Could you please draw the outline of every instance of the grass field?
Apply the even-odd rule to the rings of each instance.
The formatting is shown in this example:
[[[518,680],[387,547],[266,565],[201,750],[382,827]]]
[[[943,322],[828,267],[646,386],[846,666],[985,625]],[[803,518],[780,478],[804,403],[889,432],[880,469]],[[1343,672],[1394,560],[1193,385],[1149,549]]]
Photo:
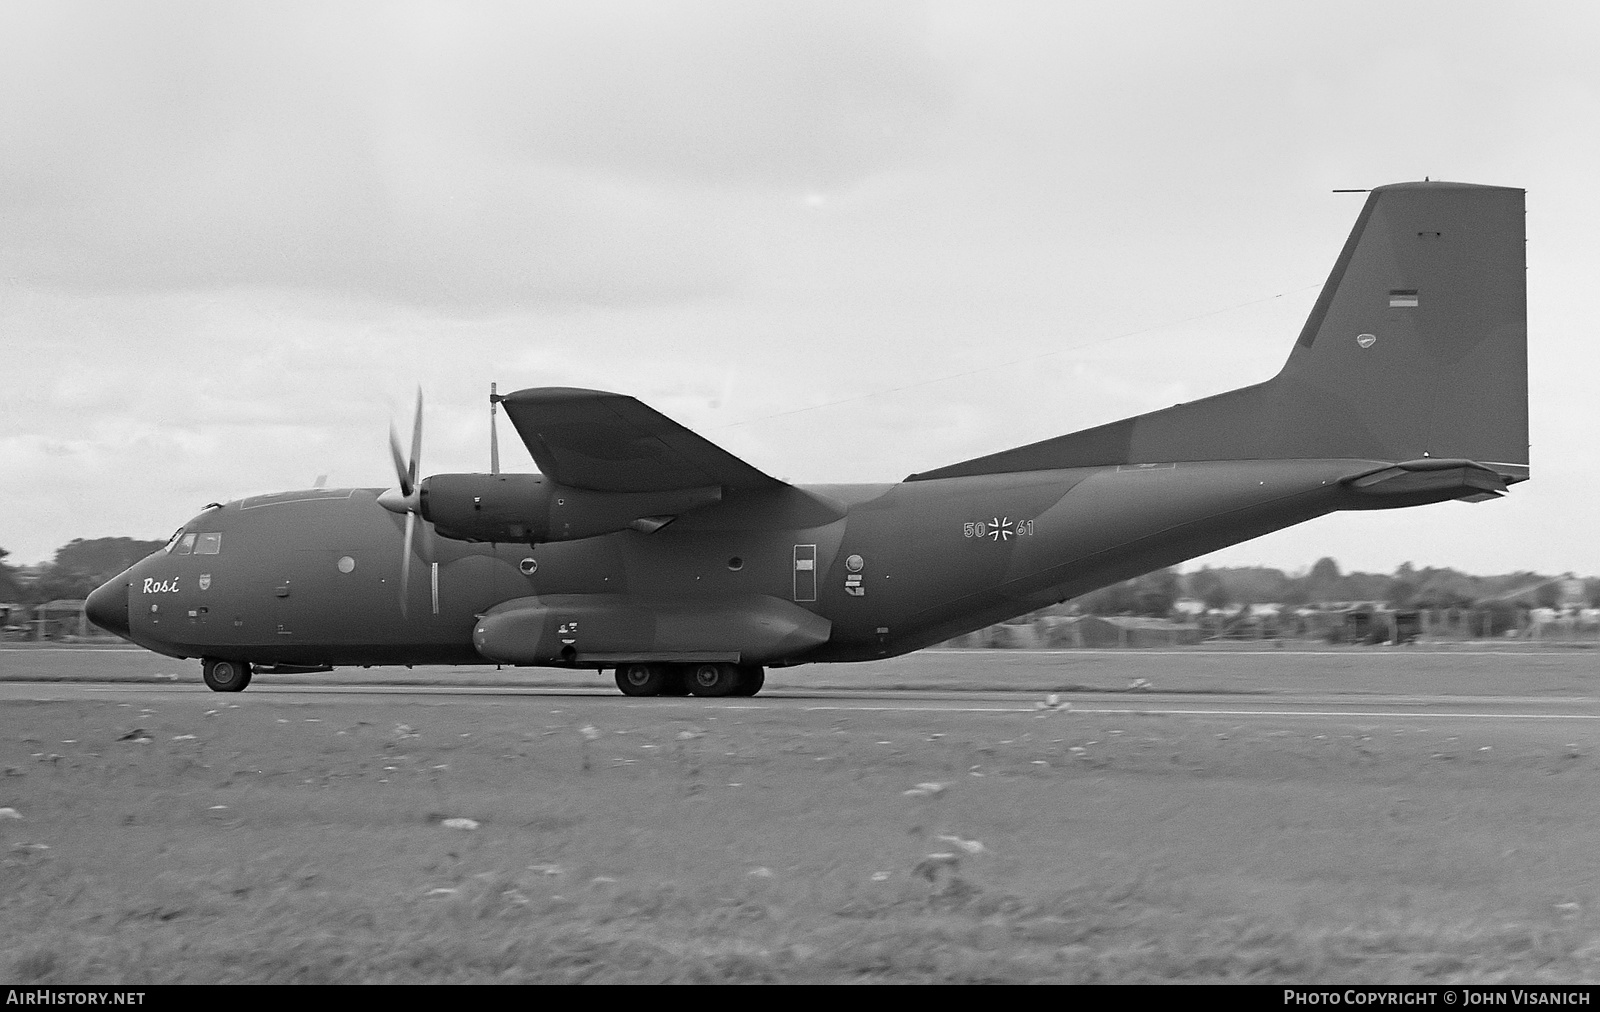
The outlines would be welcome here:
[[[828,711],[579,695],[212,694],[194,685],[132,684],[192,667],[129,651],[97,656],[0,650],[0,679],[71,679],[103,667],[131,683],[83,698],[0,702],[0,803],[19,817],[0,814],[0,973],[15,983],[221,981],[945,981],[1568,982],[1600,979],[1596,721],[1115,715],[1080,712]],[[891,699],[893,685],[1123,688],[1142,677],[1159,690],[1273,695],[1340,693],[1597,698],[1594,652],[1367,652],[1297,655],[940,653],[869,667],[774,672],[768,686],[817,690],[849,682]],[[540,684],[588,678],[485,672]]]

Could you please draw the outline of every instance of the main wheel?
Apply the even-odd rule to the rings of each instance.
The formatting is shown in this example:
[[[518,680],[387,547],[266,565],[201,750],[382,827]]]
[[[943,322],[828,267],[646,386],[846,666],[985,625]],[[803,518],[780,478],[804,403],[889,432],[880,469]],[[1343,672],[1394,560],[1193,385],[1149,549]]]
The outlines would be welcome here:
[[[619,666],[616,671],[616,684],[623,694],[631,696],[653,696],[661,694],[666,678],[664,666],[657,664],[634,663]]]
[[[202,662],[202,673],[205,684],[215,692],[241,692],[251,682],[251,669],[247,662],[205,657]]]
[[[659,692],[660,696],[677,697],[689,696],[689,688],[687,676],[687,665],[665,665],[664,679]]]
[[[757,665],[750,665],[739,668],[739,679],[738,684],[732,695],[743,697],[753,697],[758,693],[764,684],[764,669]]]
[[[733,694],[738,687],[739,679],[739,669],[731,664],[708,664],[689,665],[686,675],[686,679],[690,692],[699,697],[721,697]]]

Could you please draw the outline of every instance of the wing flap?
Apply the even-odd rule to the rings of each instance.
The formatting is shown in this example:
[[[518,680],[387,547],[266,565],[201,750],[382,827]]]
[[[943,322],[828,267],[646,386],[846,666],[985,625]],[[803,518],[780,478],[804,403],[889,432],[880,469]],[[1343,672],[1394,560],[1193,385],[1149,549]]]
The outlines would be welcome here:
[[[549,387],[524,389],[504,396],[502,405],[542,473],[562,485],[603,491],[626,492],[664,491],[717,485],[735,489],[757,489],[781,486],[780,482],[630,396],[588,389]]]

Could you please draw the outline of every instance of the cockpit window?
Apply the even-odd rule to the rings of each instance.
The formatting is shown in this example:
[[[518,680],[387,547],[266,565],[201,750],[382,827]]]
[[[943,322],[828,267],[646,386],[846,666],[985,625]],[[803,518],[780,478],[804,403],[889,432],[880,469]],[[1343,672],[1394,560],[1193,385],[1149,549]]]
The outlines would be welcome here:
[[[184,529],[180,527],[173,533],[164,547],[164,551],[171,553],[177,543],[180,537],[184,533]]]
[[[189,555],[194,547],[197,535],[194,533],[184,534],[178,542],[174,552],[179,555]]]
[[[221,533],[204,533],[199,535],[194,548],[194,555],[211,555],[220,553],[221,539]]]

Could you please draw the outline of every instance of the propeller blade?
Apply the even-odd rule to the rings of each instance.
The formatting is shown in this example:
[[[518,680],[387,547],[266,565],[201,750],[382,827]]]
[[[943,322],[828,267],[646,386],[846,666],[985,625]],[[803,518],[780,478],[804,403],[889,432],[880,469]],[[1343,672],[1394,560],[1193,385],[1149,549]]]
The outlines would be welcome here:
[[[415,485],[420,474],[420,451],[422,438],[423,420],[423,394],[420,385],[417,391],[417,400],[415,412],[413,434],[409,464],[409,474],[411,485]]]
[[[408,617],[410,572],[413,554],[421,554],[424,562],[433,563],[436,555],[431,526],[424,520],[420,545],[416,536],[421,497],[419,488],[420,458],[423,424],[423,392],[419,385],[413,424],[412,438],[409,459],[403,455],[398,434],[392,423],[390,427],[390,449],[400,488],[386,491],[378,497],[378,504],[395,513],[406,513],[400,580],[400,603],[402,615]]]
[[[409,497],[412,490],[412,484],[400,446],[398,436],[392,424],[390,428],[390,439],[389,443],[400,491],[403,497]]]
[[[416,514],[409,511],[406,515],[406,520],[402,558],[400,589],[400,602],[403,617],[408,617],[409,587],[409,577],[412,553],[413,533],[416,520]]]

